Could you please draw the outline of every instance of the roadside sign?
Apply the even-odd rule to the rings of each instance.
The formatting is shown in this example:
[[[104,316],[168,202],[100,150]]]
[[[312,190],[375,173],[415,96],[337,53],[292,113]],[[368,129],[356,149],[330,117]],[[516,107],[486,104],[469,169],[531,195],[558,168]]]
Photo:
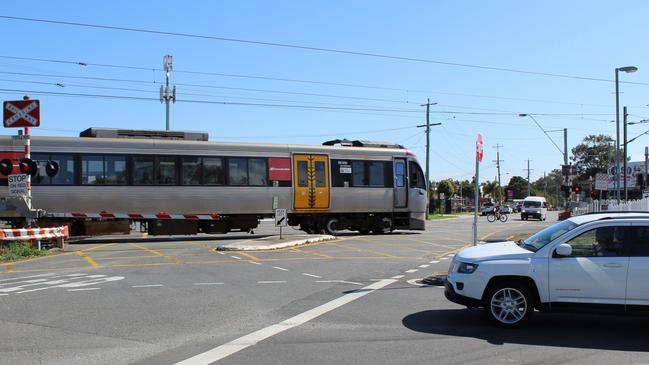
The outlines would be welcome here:
[[[38,127],[40,124],[40,105],[39,100],[21,100],[17,101],[5,101],[3,104],[3,114],[4,128]]]
[[[483,139],[481,134],[478,134],[477,136],[476,147],[476,158],[478,162],[481,162],[483,158]]]
[[[9,196],[19,196],[28,194],[28,187],[27,183],[28,179],[28,174],[16,174],[8,176]]]
[[[287,215],[287,209],[276,209],[275,212],[275,226],[284,227],[288,226]]]
[[[604,173],[597,173],[595,177],[595,190],[608,190],[609,181],[608,180],[608,174]]]

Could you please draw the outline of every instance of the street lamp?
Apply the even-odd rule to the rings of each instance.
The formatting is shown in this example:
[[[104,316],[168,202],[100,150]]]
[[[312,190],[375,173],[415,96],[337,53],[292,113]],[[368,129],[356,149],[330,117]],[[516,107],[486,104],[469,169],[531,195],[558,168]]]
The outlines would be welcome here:
[[[620,197],[619,180],[620,176],[619,167],[619,150],[620,146],[619,119],[619,72],[631,73],[635,72],[639,69],[634,66],[627,66],[623,67],[615,68],[615,87],[616,109],[616,140],[615,163],[616,179],[615,183],[616,191],[617,203],[620,204]]]

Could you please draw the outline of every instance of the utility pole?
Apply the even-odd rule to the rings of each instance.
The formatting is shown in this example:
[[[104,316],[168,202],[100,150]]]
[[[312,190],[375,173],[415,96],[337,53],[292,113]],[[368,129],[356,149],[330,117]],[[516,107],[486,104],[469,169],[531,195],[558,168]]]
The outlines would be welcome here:
[[[426,178],[427,193],[429,190],[429,186],[430,182],[429,178],[430,154],[430,127],[440,125],[443,123],[438,123],[430,124],[430,105],[435,105],[438,103],[430,103],[430,99],[427,99],[427,103],[420,106],[426,106],[426,124],[417,126],[418,127],[425,127],[426,139],[426,168],[425,172]]]
[[[527,171],[528,192],[527,196],[531,196],[531,192],[530,177],[530,172],[534,170],[530,169],[530,159],[527,159],[527,169],[524,169],[524,171]]]
[[[628,200],[628,196],[627,175],[627,119],[628,115],[626,105],[623,108],[623,138],[624,142],[623,147],[623,170],[624,168],[623,177],[624,179],[623,184],[624,194],[624,198],[625,204]]]
[[[499,156],[499,149],[504,146],[497,144],[497,145],[493,147],[497,149],[497,159],[492,162],[496,163],[498,175],[498,192],[502,202],[503,199],[502,189],[501,178],[501,173],[500,162],[504,162],[504,160],[501,160]]]
[[[172,70],[172,66],[173,58],[171,55],[165,55],[163,58],[163,65],[165,70],[166,76],[166,83],[164,87],[161,84],[160,91],[160,100],[161,104],[164,101],[166,105],[166,131],[170,130],[170,101],[176,102],[176,86],[174,85],[172,90],[170,84],[170,74]]]
[[[649,147],[645,145],[644,150],[644,182],[645,190],[649,190],[649,181],[646,179],[649,179],[649,170],[647,170],[647,163],[649,159]]]

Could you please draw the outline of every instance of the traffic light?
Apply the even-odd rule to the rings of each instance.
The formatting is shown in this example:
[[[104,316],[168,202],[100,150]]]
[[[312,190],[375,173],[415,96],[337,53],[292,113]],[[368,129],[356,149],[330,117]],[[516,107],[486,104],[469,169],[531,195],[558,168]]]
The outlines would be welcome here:
[[[25,174],[28,174],[32,176],[36,175],[38,168],[37,170],[37,165],[34,161],[30,159],[25,158],[21,160],[20,159],[19,167],[20,171]]]
[[[571,191],[571,187],[567,185],[562,185],[561,187],[561,191],[563,191],[566,198],[570,197]]]
[[[579,194],[581,191],[581,187],[577,185],[573,187],[575,188],[573,189],[576,194]]]
[[[13,162],[9,159],[2,159],[0,162],[0,172],[1,174],[6,176],[10,175],[13,169]]]
[[[636,186],[640,188],[642,190],[644,190],[646,186],[645,187],[644,175],[645,174],[641,173],[637,175],[636,176]]]
[[[45,168],[47,176],[52,177],[53,177],[58,173],[59,169],[59,164],[55,161],[50,160],[48,161],[47,162]]]

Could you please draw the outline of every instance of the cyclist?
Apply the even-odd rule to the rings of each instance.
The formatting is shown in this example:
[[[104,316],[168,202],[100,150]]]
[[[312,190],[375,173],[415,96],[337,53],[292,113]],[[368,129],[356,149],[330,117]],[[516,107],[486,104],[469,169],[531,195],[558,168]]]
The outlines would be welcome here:
[[[493,211],[497,221],[498,220],[499,220],[501,215],[500,210],[501,210],[501,206],[500,203],[496,203],[496,205],[494,207],[494,211]]]

